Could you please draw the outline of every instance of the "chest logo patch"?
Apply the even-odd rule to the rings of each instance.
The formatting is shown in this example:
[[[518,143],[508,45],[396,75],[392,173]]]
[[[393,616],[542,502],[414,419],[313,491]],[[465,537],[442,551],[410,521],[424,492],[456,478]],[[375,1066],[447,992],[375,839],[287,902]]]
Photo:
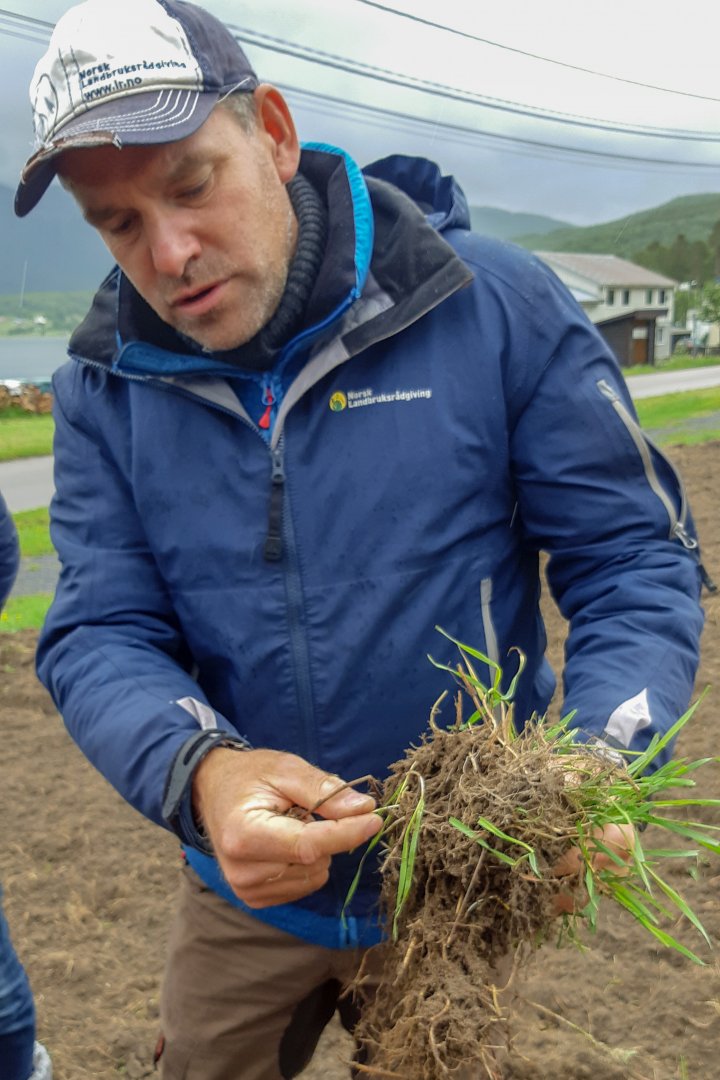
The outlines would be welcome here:
[[[346,395],[343,391],[335,391],[328,402],[331,411],[338,412],[349,409],[375,405],[408,402],[421,399],[430,399],[432,395],[432,388],[397,389],[389,392],[375,393],[371,387],[359,390],[349,390]]]

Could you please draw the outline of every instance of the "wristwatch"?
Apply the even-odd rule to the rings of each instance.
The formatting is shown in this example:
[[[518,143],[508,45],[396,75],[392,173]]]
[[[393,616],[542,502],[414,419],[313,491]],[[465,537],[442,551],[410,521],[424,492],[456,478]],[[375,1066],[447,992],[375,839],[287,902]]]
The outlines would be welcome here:
[[[183,842],[208,855],[213,855],[213,850],[207,835],[196,821],[192,808],[192,783],[196,769],[209,752],[219,747],[242,751],[253,749],[248,741],[239,735],[218,729],[199,730],[183,743],[175,756],[169,771],[162,800],[162,818]]]

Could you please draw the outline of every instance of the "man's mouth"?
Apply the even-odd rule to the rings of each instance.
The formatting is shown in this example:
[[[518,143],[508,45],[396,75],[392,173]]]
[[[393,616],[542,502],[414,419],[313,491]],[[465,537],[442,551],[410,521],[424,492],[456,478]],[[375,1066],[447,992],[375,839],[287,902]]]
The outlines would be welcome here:
[[[177,297],[171,302],[171,307],[175,310],[184,314],[199,315],[211,309],[219,299],[226,283],[223,279],[212,284],[188,290]]]

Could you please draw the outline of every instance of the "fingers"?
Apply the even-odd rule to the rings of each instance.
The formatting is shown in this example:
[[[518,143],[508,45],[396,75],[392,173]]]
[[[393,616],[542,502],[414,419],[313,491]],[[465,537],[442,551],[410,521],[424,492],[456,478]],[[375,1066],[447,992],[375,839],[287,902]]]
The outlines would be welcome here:
[[[617,860],[619,859],[626,864],[630,862],[635,845],[635,830],[633,826],[611,824],[596,832],[587,845],[592,853],[592,865],[595,870],[612,869],[618,873],[627,873],[627,867],[623,867]],[[586,863],[580,848],[575,846],[567,850],[556,863],[552,872],[555,877],[564,877],[579,873]]]
[[[597,831],[589,843],[589,849],[594,851],[592,858],[592,866],[595,871],[609,869],[621,876],[628,873],[636,840],[636,834],[633,826],[611,824]],[[578,876],[586,864],[581,850],[577,847],[572,847],[566,851],[553,868],[553,875],[560,878],[565,877]],[[571,914],[576,910],[577,898],[567,892],[561,892],[554,899],[555,914]]]
[[[358,846],[370,839],[383,825],[376,813],[336,820],[306,822],[286,816],[261,811],[255,818],[246,817],[244,826],[236,833],[227,848],[218,845],[215,850],[224,875],[237,896],[252,908],[259,908],[293,902],[322,888],[328,880],[331,856]]]
[[[323,887],[329,877],[330,858],[319,860],[311,866],[262,862],[246,862],[233,868],[228,883],[239,898],[251,908],[260,908],[293,902]]]
[[[193,806],[198,817],[204,823],[223,874],[241,900],[253,907],[292,902],[322,887],[328,878],[330,857],[365,844],[382,826],[374,799],[345,786],[342,780],[313,766],[295,755],[269,750],[250,751],[240,754],[220,748],[213,750],[198,767],[193,784]],[[290,811],[300,806],[308,813],[295,815]]]
[[[634,827],[627,825],[613,825],[607,825],[596,838],[611,854],[599,849],[593,858],[593,865],[596,870],[610,869],[619,874],[626,874],[629,869],[629,864],[635,847],[636,835]],[[620,865],[613,855],[621,859],[625,865]]]
[[[296,805],[327,819],[338,819],[360,814],[369,814],[376,808],[375,800],[369,795],[347,786],[341,778],[327,773],[292,755],[278,755],[282,760],[276,763],[283,768],[277,774],[269,773],[267,779],[283,798],[291,800],[291,805]]]
[[[245,807],[241,810],[243,821],[237,828],[234,819],[220,837],[220,846],[232,858],[241,860],[299,864],[308,866],[325,857],[352,850],[366,842],[380,829],[382,822],[379,816],[371,813],[334,820],[315,820],[305,821],[261,808],[252,809]]]

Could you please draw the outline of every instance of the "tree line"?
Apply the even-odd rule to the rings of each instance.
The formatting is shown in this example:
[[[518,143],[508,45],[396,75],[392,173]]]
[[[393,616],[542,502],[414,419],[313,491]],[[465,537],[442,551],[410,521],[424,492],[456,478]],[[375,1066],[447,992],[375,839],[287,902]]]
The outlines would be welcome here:
[[[707,241],[697,240],[690,241],[683,233],[678,234],[672,243],[667,245],[654,241],[632,256],[632,261],[646,268],[674,279],[679,282],[693,283],[699,287],[720,277],[720,219],[712,228]]]

